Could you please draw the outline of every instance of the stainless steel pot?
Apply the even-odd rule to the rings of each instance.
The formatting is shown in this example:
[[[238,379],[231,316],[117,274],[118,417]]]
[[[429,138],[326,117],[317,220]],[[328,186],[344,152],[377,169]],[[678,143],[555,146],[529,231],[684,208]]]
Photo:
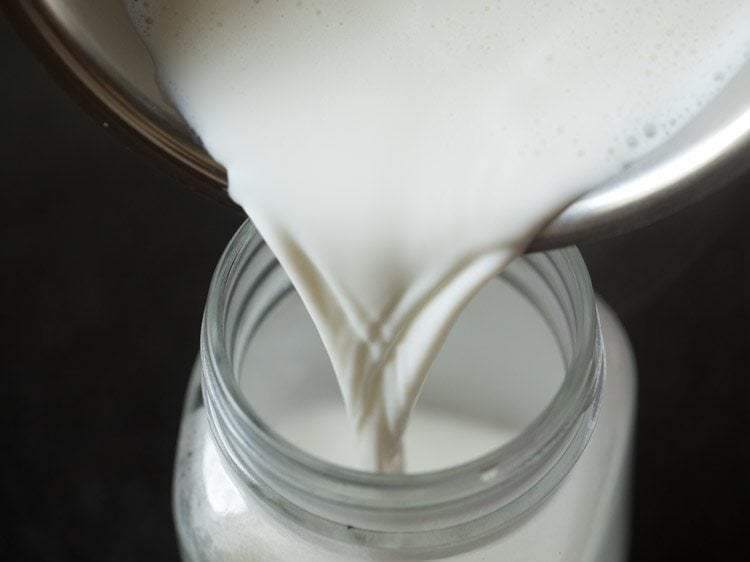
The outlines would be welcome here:
[[[156,85],[152,61],[131,25],[121,0],[3,0],[3,9],[49,69],[86,109],[122,135],[131,143],[159,161],[188,185],[213,198],[231,204],[226,193],[226,173],[205,151],[197,138]],[[549,224],[532,245],[532,249],[544,249],[588,241],[628,231],[656,220],[704,196],[750,166],[750,64],[746,66],[721,95],[691,124],[659,149],[637,162],[575,202]]]

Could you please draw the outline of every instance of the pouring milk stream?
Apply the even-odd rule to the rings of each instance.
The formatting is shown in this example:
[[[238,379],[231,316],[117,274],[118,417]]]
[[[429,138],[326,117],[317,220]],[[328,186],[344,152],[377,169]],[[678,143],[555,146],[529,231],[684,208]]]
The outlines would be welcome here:
[[[128,0],[128,8],[157,65],[161,83],[214,158],[227,168],[231,196],[242,205],[289,275],[307,307],[328,352],[363,451],[363,468],[384,471],[403,470],[401,436],[432,360],[459,312],[478,290],[524,249],[540,228],[575,198],[665,141],[698,113],[750,58],[750,0],[515,1],[507,0],[382,0],[377,2],[254,0]]]

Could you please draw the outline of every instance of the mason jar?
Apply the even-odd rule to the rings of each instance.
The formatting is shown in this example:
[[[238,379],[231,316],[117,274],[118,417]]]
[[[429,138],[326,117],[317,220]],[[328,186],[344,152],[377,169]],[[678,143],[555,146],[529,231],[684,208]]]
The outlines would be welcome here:
[[[615,317],[601,301],[597,305],[584,262],[575,248],[519,257],[472,301],[451,331],[427,378],[405,437],[407,472],[395,475],[363,472],[335,456],[349,447],[349,428],[334,373],[311,321],[285,273],[249,221],[237,232],[221,259],[210,288],[202,328],[200,356],[189,385],[178,445],[174,483],[174,513],[181,555],[185,561],[267,561],[440,560],[612,562],[626,560],[628,540],[628,492],[635,399],[635,371],[629,343]]]

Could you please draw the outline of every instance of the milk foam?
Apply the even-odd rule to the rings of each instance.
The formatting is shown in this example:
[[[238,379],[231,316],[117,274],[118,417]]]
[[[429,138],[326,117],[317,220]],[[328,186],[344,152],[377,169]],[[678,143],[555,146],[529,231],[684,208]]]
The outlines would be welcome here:
[[[330,356],[349,414],[366,448],[366,469],[401,470],[401,435],[428,368],[454,318],[476,291],[524,248],[540,228],[572,200],[665,141],[705,106],[746,61],[750,53],[750,0],[587,1],[385,0],[376,2],[253,0],[129,0],[130,13],[155,58],[163,84],[211,154],[228,169],[230,194],[245,209],[294,282],[317,327]]]

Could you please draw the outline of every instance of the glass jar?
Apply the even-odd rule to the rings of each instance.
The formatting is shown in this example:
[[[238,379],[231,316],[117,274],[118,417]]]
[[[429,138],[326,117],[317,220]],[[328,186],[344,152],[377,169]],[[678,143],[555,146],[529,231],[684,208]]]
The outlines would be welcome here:
[[[174,485],[174,511],[181,554],[185,562],[275,560],[326,562],[361,560],[620,561],[627,557],[628,489],[636,379],[629,344],[617,321],[602,303],[597,307],[585,265],[575,249],[527,255],[514,261],[477,301],[475,313],[450,336],[427,379],[413,416],[418,418],[423,407],[514,429],[489,450],[477,451],[448,468],[396,475],[366,473],[324,460],[304,438],[288,432],[286,419],[300,420],[317,440],[321,436],[309,407],[341,402],[335,378],[315,331],[285,273],[249,222],[231,240],[212,281],[205,312],[199,361],[190,381],[178,447]],[[471,441],[472,428],[464,439],[423,434],[418,446],[434,438],[439,447],[451,451]]]

